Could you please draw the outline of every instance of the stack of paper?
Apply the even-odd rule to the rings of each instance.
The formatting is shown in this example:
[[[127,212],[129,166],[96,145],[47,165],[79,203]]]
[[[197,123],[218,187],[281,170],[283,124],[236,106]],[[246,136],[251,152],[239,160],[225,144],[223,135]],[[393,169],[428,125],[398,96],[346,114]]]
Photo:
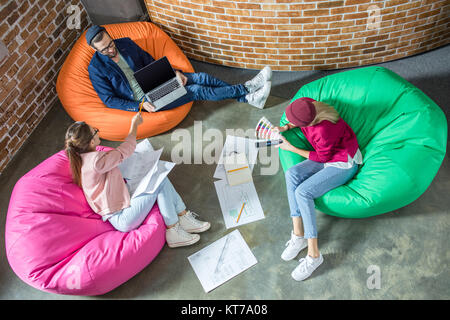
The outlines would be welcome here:
[[[264,219],[264,215],[253,181],[251,173],[257,157],[258,149],[255,145],[255,140],[241,137],[232,136],[228,135],[226,139],[219,163],[213,178],[221,179],[214,182],[225,224],[227,229]]]
[[[255,145],[255,140],[228,135],[213,178],[221,179],[214,182],[225,224],[227,229],[263,219],[264,215],[253,181],[251,172],[256,161],[258,150]],[[194,254],[188,257],[189,261],[206,292],[210,291],[257,263],[256,258],[237,229]]]

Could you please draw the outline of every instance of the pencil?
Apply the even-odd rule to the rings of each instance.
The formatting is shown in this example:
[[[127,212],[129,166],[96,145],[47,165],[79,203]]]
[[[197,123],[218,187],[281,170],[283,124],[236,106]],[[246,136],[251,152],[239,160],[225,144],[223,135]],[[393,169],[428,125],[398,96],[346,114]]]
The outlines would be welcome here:
[[[246,167],[243,167],[231,170],[227,171],[228,173],[236,171],[243,169],[248,168],[248,166],[244,166]]]
[[[245,201],[242,205],[240,212],[237,219],[236,223],[238,223],[242,212],[245,204]]]
[[[141,112],[145,97],[141,100],[143,101],[140,103],[139,114]]]

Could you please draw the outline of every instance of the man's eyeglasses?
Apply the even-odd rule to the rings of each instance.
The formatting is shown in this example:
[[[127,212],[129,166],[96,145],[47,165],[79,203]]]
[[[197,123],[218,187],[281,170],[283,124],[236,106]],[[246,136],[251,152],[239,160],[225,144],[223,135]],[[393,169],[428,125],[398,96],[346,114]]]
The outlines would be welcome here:
[[[94,132],[91,137],[89,141],[92,140],[99,131],[100,130],[96,128],[92,128],[94,129]]]
[[[105,54],[111,49],[114,48],[115,45],[113,40],[112,39],[108,46],[101,50],[98,50],[100,53]]]

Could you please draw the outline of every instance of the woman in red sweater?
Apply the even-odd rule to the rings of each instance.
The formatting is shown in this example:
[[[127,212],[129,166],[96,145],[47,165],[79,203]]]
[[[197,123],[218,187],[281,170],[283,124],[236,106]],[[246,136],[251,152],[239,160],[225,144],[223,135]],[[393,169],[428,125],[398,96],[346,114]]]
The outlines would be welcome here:
[[[288,199],[293,225],[293,229],[290,240],[286,243],[286,248],[280,257],[286,261],[294,259],[302,249],[308,247],[308,255],[304,258],[300,259],[300,263],[291,274],[295,280],[300,281],[309,277],[312,273],[323,261],[323,256],[319,253],[314,199],[321,196],[330,190],[344,184],[354,177],[362,161],[362,157],[356,137],[353,131],[333,107],[321,102],[305,97],[294,101],[286,108],[286,117],[289,123],[282,127],[277,127],[280,132],[299,127],[315,151],[309,151],[297,148],[292,145],[282,136],[283,143],[277,146],[281,149],[296,153],[307,159],[286,171],[286,180]]]

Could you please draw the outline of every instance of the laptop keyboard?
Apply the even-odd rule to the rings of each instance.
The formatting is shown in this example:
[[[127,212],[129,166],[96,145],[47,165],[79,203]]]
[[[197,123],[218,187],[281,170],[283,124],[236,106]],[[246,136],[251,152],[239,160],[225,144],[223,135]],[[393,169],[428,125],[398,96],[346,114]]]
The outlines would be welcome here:
[[[176,88],[177,90],[180,86],[179,82],[175,79],[174,80],[170,82],[162,87],[156,90],[155,90],[149,94],[151,101],[156,101],[175,90]]]

